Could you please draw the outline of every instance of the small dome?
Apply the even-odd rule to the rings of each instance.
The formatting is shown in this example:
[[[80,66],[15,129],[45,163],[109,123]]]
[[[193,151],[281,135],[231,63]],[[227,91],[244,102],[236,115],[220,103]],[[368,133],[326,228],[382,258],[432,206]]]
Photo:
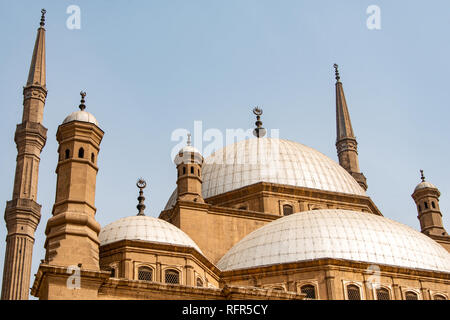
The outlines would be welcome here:
[[[90,113],[86,111],[82,110],[78,111],[76,111],[72,113],[64,119],[63,124],[74,121],[78,121],[92,123],[99,127],[99,125],[95,117]]]
[[[192,247],[201,253],[201,251],[195,242],[185,233],[180,229],[170,223],[163,220],[147,216],[130,216],[118,220],[109,224],[101,229],[99,236],[100,246],[105,245],[122,240],[139,240],[151,242],[169,244],[181,246]]]
[[[199,163],[199,164],[203,163],[203,157],[198,149],[190,145],[186,145],[188,146],[185,146],[179,151],[174,160],[174,164],[178,165],[182,163]]]
[[[217,265],[221,270],[232,270],[326,258],[341,259],[417,269],[435,270],[442,272],[450,272],[450,254],[439,244],[425,235],[407,226],[384,217],[368,213],[335,209],[329,209],[296,213],[276,220],[250,233],[228,251],[220,260]]]
[[[418,191],[418,190],[426,188],[431,188],[436,189],[438,188],[431,183],[426,181],[423,181],[417,185],[414,190],[414,192]]]

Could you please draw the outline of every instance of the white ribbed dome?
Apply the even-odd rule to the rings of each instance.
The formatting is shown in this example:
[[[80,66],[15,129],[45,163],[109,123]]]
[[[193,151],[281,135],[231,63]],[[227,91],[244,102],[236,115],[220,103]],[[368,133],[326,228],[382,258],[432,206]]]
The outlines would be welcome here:
[[[201,253],[200,249],[190,237],[180,229],[166,221],[152,217],[146,216],[132,216],[128,217],[122,218],[102,228],[99,235],[100,246],[122,240],[140,240],[144,241],[168,244],[183,246],[192,247]]]
[[[296,142],[281,139],[267,138],[254,138],[241,141],[228,146],[216,152],[204,160],[202,174],[202,194],[205,199],[220,194],[260,182],[265,182],[317,189],[357,195],[366,195],[365,192],[351,175],[337,163],[328,157],[316,150]],[[168,202],[165,209],[169,209],[176,203],[176,189]]]
[[[423,234],[407,226],[384,217],[372,214],[345,210],[317,210],[297,213],[274,221],[254,231],[241,240],[224,255],[217,265],[222,270],[230,270],[325,258],[331,258],[367,262],[377,264],[399,266],[409,268],[434,270],[444,272],[450,272],[450,254],[439,244]]]
[[[87,122],[95,124],[97,126],[99,126],[97,121],[95,117],[90,113],[86,111],[82,110],[78,111],[76,111],[72,113],[64,119],[63,124],[73,121],[76,121]]]

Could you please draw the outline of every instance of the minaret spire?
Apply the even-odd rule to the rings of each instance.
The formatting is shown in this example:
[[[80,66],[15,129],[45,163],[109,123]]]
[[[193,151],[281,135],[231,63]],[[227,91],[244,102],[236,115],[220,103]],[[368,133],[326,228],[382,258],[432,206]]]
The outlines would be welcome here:
[[[46,10],[42,8],[41,13],[41,19],[40,26],[38,29],[37,35],[34,48],[27,82],[26,87],[33,86],[37,86],[42,87],[46,92],[46,78],[45,39],[45,27],[44,29],[45,22],[45,18]]]
[[[354,134],[348,109],[345,97],[342,83],[340,80],[340,76],[337,64],[334,64],[336,83],[336,121],[337,135],[336,146],[340,165],[344,168],[351,174],[364,190],[367,190],[367,184],[365,176],[360,171],[358,157],[356,136]]]
[[[47,94],[46,83],[45,42],[45,9],[43,9],[32,56],[30,68],[26,85],[23,89],[23,106],[22,123],[17,125],[14,139],[18,150],[12,200],[7,202],[5,212],[5,219],[8,231],[6,239],[6,253],[4,263],[2,291],[1,299],[14,300],[28,300],[33,246],[34,242],[34,234],[41,217],[41,206],[37,202],[38,175],[40,159],[40,154],[46,142],[47,129],[42,125],[44,107]]]

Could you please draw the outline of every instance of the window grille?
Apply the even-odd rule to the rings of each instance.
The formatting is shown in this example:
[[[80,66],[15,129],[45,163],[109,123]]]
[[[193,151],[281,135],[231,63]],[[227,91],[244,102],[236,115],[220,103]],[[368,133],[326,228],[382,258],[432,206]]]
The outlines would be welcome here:
[[[377,298],[377,300],[390,300],[390,295],[388,290],[384,288],[380,288],[376,290]]]
[[[140,267],[138,270],[138,280],[151,281],[152,281],[153,270],[151,268],[145,267]]]
[[[313,285],[305,285],[301,287],[301,293],[306,294],[306,298],[311,299],[316,299],[316,295],[315,288]]]
[[[167,270],[165,273],[165,283],[174,284],[179,284],[179,272],[174,270]]]
[[[348,285],[347,288],[347,294],[348,300],[361,300],[360,288],[358,286],[354,285]]]
[[[283,205],[283,215],[285,216],[293,214],[293,207],[290,205]]]
[[[418,300],[418,296],[417,293],[410,291],[409,291],[405,293],[405,300]]]

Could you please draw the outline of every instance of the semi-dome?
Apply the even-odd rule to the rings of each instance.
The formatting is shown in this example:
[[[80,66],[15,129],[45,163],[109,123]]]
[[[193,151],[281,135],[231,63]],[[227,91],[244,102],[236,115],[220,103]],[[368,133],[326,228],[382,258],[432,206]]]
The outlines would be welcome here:
[[[205,159],[202,172],[202,194],[204,199],[260,182],[265,182],[317,189],[356,195],[366,195],[365,192],[351,175],[337,163],[317,150],[293,141],[271,138],[255,138],[237,142],[217,151]],[[165,209],[169,209],[176,203],[176,189],[168,201]]]
[[[450,254],[439,244],[423,234],[407,226],[384,217],[372,214],[345,210],[327,209],[302,212],[278,219],[254,231],[245,237],[228,251],[216,265],[222,270],[231,270],[294,262],[326,258],[341,259],[410,268],[450,272]]]
[[[180,229],[166,221],[152,217],[141,215],[143,216],[133,216],[122,218],[102,228],[99,235],[99,240],[101,246],[122,240],[136,240],[190,247],[194,248],[201,253],[201,251],[195,242],[184,232]]]
[[[95,117],[90,113],[86,111],[83,110],[79,110],[72,113],[64,119],[63,124],[74,121],[78,121],[92,123],[96,125],[97,126],[99,126],[97,121]]]

